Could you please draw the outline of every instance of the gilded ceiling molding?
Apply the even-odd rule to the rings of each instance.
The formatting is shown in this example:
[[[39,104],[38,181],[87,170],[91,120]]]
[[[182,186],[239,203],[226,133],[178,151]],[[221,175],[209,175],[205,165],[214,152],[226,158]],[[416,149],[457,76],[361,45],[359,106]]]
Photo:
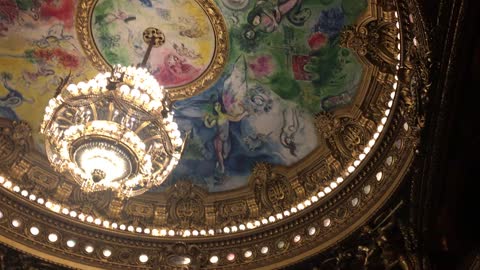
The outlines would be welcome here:
[[[387,155],[379,167],[375,166],[373,172],[369,174],[362,171],[355,181],[349,185],[352,190],[346,194],[336,194],[331,200],[344,203],[332,205],[324,205],[276,227],[241,237],[228,237],[223,240],[196,243],[202,251],[203,261],[202,267],[212,267],[216,269],[223,267],[251,268],[250,262],[258,266],[267,266],[276,262],[279,257],[290,257],[294,258],[295,254],[303,254],[325,248],[340,240],[348,234],[348,228],[358,222],[362,223],[369,219],[368,213],[374,212],[375,208],[371,208],[371,204],[381,204],[381,197],[388,198],[388,194],[394,190],[393,183],[399,183],[403,176],[393,173],[399,169],[406,170],[412,157],[404,154],[410,151],[408,142],[400,139],[400,143],[390,144],[390,147],[381,146],[389,151],[380,155]],[[114,268],[120,263],[129,267],[136,265],[140,268],[140,263],[133,263],[137,257],[144,253],[155,259],[149,266],[158,265],[165,258],[172,255],[171,250],[175,250],[171,242],[160,243],[150,237],[140,236],[133,238],[120,235],[112,236],[111,233],[105,234],[91,226],[71,223],[66,218],[58,219],[54,214],[46,212],[40,213],[20,201],[16,197],[21,195],[6,193],[2,190],[2,206],[0,210],[6,218],[2,218],[1,222],[2,230],[15,239],[26,244],[33,241],[45,246],[46,250],[52,252],[59,249],[71,260],[78,262],[88,262],[93,260],[94,264],[109,268]],[[105,247],[111,249],[115,257],[111,259],[115,264],[105,264],[101,250]],[[58,244],[45,242],[48,235],[52,230],[61,235],[62,242]],[[40,228],[42,234],[37,238],[30,235],[29,228],[34,224]],[[218,265],[213,266],[207,261],[210,256],[217,256],[221,259]],[[231,264],[225,258],[233,251],[237,257],[235,264]],[[87,245],[95,246],[94,256],[87,254],[83,249]],[[254,258],[247,260],[241,257],[248,251],[255,252]],[[78,245],[72,249],[65,245],[66,241],[74,239]],[[23,229],[19,231],[12,223],[15,219],[21,221]],[[389,137],[402,138],[401,134],[390,133]],[[268,256],[261,255],[264,247],[269,249]],[[177,240],[185,243],[190,247],[187,237]],[[401,129],[401,133],[406,132],[403,127],[396,125]],[[296,260],[292,259],[285,263],[292,263]],[[160,246],[168,248],[164,251]],[[379,170],[383,175],[378,175]]]
[[[31,129],[26,122],[11,122],[5,119],[0,119],[0,157],[1,161],[0,166],[5,167],[11,165],[17,161],[22,155],[29,151],[31,142]]]

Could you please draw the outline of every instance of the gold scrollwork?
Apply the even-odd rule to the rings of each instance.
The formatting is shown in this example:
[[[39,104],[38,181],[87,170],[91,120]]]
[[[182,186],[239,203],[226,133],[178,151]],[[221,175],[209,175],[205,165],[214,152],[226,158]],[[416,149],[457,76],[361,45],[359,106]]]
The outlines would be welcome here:
[[[189,182],[179,181],[170,189],[170,196],[167,202],[167,223],[172,225],[176,224],[179,227],[189,227],[196,226],[200,227],[205,225],[205,208],[202,197],[199,190],[193,187],[193,184]]]
[[[385,19],[380,19],[369,22],[365,25],[353,26],[346,27],[341,33],[340,44],[343,47],[352,49],[360,56],[365,58],[374,65],[378,67],[385,72],[392,74],[395,73],[395,65],[397,62],[396,55],[400,52],[396,46],[397,41],[396,38],[398,32],[394,23]]]
[[[0,158],[2,162],[0,166],[8,165],[14,163],[20,156],[22,154],[28,151],[31,140],[31,128],[27,123],[22,121],[18,122],[8,122],[4,120],[0,122]]]
[[[238,201],[223,201],[217,204],[215,207],[217,210],[217,214],[216,216],[217,222],[220,226],[224,226],[232,224],[232,225],[236,224],[241,223],[249,216],[249,210],[247,202],[243,200]]]
[[[341,165],[333,156],[329,156],[324,159],[320,161],[320,162],[313,170],[306,173],[301,182],[303,184],[304,188],[307,192],[307,195],[311,194],[315,194],[322,186],[328,185],[335,175],[339,174],[340,169]]]
[[[30,180],[43,187],[44,189],[49,190],[54,190],[60,181],[57,175],[48,171],[45,170],[39,167],[32,167],[32,169],[28,171],[27,175]]]
[[[277,173],[272,172],[269,165],[261,163],[256,166],[252,176],[254,180],[256,201],[262,214],[269,214],[275,211],[276,212],[282,211],[292,206],[296,200],[297,195],[287,177]]]

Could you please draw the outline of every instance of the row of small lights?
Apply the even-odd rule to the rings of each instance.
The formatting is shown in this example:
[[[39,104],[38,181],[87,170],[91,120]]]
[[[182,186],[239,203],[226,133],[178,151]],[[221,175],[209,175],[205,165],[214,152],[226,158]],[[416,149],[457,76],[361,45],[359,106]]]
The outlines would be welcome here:
[[[58,242],[60,238],[58,234],[53,232],[48,234],[47,238],[49,242],[53,244]],[[21,228],[23,224],[22,220],[14,217],[11,221],[12,226],[17,229]],[[32,225],[29,229],[30,234],[35,237],[39,235],[41,231],[39,227]],[[73,248],[77,245],[77,241],[73,239],[69,239],[64,242],[68,248]],[[84,251],[88,254],[92,254],[95,250],[94,246],[90,244],[86,244],[84,247]],[[140,254],[138,258],[139,262],[143,263],[147,263],[149,259],[148,255],[144,254]],[[111,257],[112,253],[111,249],[106,248],[102,250],[102,255],[106,258]],[[3,184],[3,186],[7,186],[11,185],[11,181],[7,180],[3,177],[0,176],[0,184]],[[0,220],[4,218],[4,213],[0,210]],[[25,190],[20,193],[23,195]]]
[[[370,184],[366,184],[362,189],[363,194],[368,195],[372,192],[372,187]],[[236,259],[237,255],[233,252],[227,254],[225,258],[228,262],[232,262]],[[308,228],[307,232],[310,237],[312,237],[316,234],[317,230],[316,226],[312,226]],[[376,182],[380,182],[384,179],[384,175],[382,171],[378,171],[375,175]],[[217,264],[220,260],[219,255],[212,255],[209,260],[211,264]],[[357,197],[353,197],[350,201],[352,207],[357,207],[361,200]],[[282,240],[276,243],[277,250],[283,250],[286,246],[286,242]],[[244,259],[250,259],[254,254],[252,250],[247,250],[243,253]],[[270,250],[269,246],[264,246],[260,248],[260,253],[263,255],[267,255]],[[295,244],[299,243],[302,239],[301,235],[298,234],[293,237],[292,241]],[[333,223],[328,217],[323,220],[323,226],[328,227]],[[393,163],[393,158],[394,157],[390,156],[386,159],[389,160],[386,165],[391,166]],[[409,126],[405,121],[403,128],[408,132]]]
[[[54,212],[63,214],[84,221],[107,228],[125,230],[131,232],[150,234],[154,236],[181,236],[185,237],[202,235],[200,236],[213,235],[216,233],[233,233],[239,231],[243,231],[247,229],[253,229],[282,219],[307,208],[317,201],[333,191],[340,184],[345,180],[341,177],[337,177],[336,181],[332,181],[329,186],[324,187],[324,189],[303,202],[298,204],[290,209],[272,216],[237,226],[224,227],[223,230],[191,230],[178,231],[163,229],[153,229],[129,226],[123,224],[119,225],[116,223],[105,220],[71,210],[58,203],[38,197],[34,194],[29,194],[28,190],[23,190],[18,186],[13,184],[10,180],[6,180],[4,177],[0,176],[0,183],[6,188],[18,193],[32,201],[36,201],[39,204],[44,206]],[[374,145],[376,140],[379,136],[384,127],[392,105],[392,100],[388,104],[389,108],[385,112],[385,116],[381,120],[382,124],[378,126],[377,131],[364,149],[364,153],[360,154],[358,159],[352,165],[347,168],[346,176],[354,172],[361,162],[366,156]],[[392,99],[396,96],[394,90],[391,94]],[[397,75],[394,79],[398,80]],[[394,86],[396,89],[397,82]]]
[[[313,237],[317,232],[317,227],[311,225],[307,230],[308,236]],[[237,257],[236,253],[232,252],[227,254],[225,258],[228,262],[233,262]],[[243,252],[243,257],[246,259],[250,259],[254,254],[253,250],[248,249]],[[276,243],[277,250],[283,250],[287,245],[284,240],[281,240]],[[219,255],[212,255],[208,261],[212,264],[217,264],[220,260]],[[350,202],[353,208],[354,207],[358,206],[360,201],[358,197],[353,197]],[[262,246],[260,249],[260,254],[267,255],[270,250],[269,246]],[[362,190],[365,195],[370,194],[372,188],[371,185],[365,185]],[[292,238],[293,243],[296,244],[302,240],[302,237],[299,233]],[[332,223],[331,219],[325,218],[323,221],[323,225],[325,228],[330,226]],[[383,179],[383,173],[384,172],[380,171],[375,175],[375,179],[379,182]]]
[[[255,228],[275,222],[310,207],[338,187],[344,181],[344,177],[339,177],[310,198],[294,206],[289,210],[284,211],[260,220],[251,221],[244,224],[223,227],[223,230],[219,229],[187,230],[179,231],[163,229],[135,227],[132,225],[119,224],[98,218],[71,210],[55,202],[48,200],[46,201],[42,198],[37,198],[36,194],[31,194],[26,190],[22,190],[17,186],[12,187],[13,185],[11,181],[6,181],[4,184],[5,179],[0,176],[1,184],[8,189],[11,187],[14,192],[20,192],[21,195],[46,207],[52,211],[57,213],[61,213],[80,220],[86,222],[107,228],[138,233],[150,234],[154,236],[168,236],[172,237],[177,236],[187,237],[194,236],[211,236],[220,233],[228,234]],[[381,120],[381,124],[377,126],[377,131],[359,156],[347,169],[344,174],[345,178],[355,171],[375,144],[380,135],[383,130],[392,107],[398,85],[398,75],[394,76],[395,81],[392,86],[393,90],[390,95],[390,100],[387,105],[389,107],[384,111],[384,116]],[[397,54],[397,60],[400,60],[401,54]],[[397,41],[400,40],[400,34],[397,34]],[[399,70],[400,65],[398,63],[395,69]],[[398,18],[398,13],[395,11],[395,17]],[[396,26],[399,30],[399,24],[397,21]],[[400,43],[398,42],[398,49],[400,49]]]
[[[31,194],[28,196],[28,191],[24,190],[20,191],[19,186],[12,186],[13,184],[10,180],[4,179],[6,177],[0,176],[0,184],[5,188],[10,189],[15,192],[20,194],[25,197],[29,197],[29,199],[34,199]],[[58,233],[51,233],[46,237],[51,244],[56,243],[59,239]],[[41,233],[39,227],[32,225],[29,230],[30,234],[33,236],[37,236]],[[15,218],[11,220],[11,225],[15,228],[19,228],[23,225],[21,219]],[[85,244],[84,249],[87,254],[92,254],[95,249],[93,245],[89,244]],[[317,230],[316,226],[310,226],[307,230],[308,235],[312,237],[316,234]],[[68,248],[74,248],[78,243],[73,239],[69,239],[65,241]],[[149,259],[148,255],[142,253],[137,259],[142,263],[147,263]],[[111,257],[112,253],[111,249],[105,248],[102,252],[103,257],[107,258]],[[226,258],[228,262],[233,262],[237,256],[234,252],[227,254]],[[220,260],[218,255],[212,255],[209,260],[211,264],[217,264]],[[286,242],[282,240],[277,242],[276,246],[280,251],[286,247]],[[270,249],[267,245],[260,248],[260,253],[263,255],[267,255]],[[248,259],[253,256],[253,250],[246,250],[243,254],[244,258]],[[332,223],[331,218],[325,218],[322,223],[324,227],[329,227]],[[367,185],[362,188],[364,194],[367,195],[371,192],[371,185]],[[292,238],[293,243],[296,244],[302,240],[302,236],[298,234]],[[354,197],[351,201],[351,206],[356,207],[359,203],[358,197]],[[375,177],[377,181],[381,181],[383,178],[383,172],[379,171]],[[0,221],[4,216],[3,212],[0,209]]]

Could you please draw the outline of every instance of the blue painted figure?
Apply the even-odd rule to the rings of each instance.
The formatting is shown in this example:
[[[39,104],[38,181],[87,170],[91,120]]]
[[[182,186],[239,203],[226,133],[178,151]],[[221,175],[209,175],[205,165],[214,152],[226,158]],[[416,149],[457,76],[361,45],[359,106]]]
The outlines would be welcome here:
[[[1,117],[16,121],[20,119],[13,109],[21,105],[24,101],[30,103],[34,103],[34,98],[30,99],[25,97],[18,91],[13,88],[9,83],[12,78],[11,74],[7,73],[3,73],[0,75],[0,79],[4,88],[9,92],[5,95],[0,97],[0,117]]]

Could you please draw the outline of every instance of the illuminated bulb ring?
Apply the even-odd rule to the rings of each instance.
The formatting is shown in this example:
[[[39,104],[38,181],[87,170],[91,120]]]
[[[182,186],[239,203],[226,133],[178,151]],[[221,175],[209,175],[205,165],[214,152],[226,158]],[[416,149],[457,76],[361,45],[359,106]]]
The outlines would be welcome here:
[[[123,197],[139,195],[154,186],[162,183],[178,163],[184,144],[177,126],[173,119],[173,113],[163,114],[165,91],[145,68],[115,66],[112,77],[109,72],[99,74],[92,80],[70,85],[61,91],[60,95],[50,100],[45,110],[45,116],[41,126],[41,132],[46,135],[46,148],[48,157],[55,169],[61,172],[68,170],[85,191],[98,191],[111,188]],[[78,159],[85,160],[86,168],[82,169],[73,156],[72,149],[80,147],[84,138],[90,138],[90,142],[86,141],[87,146],[98,147],[100,152],[111,151],[112,157],[97,155],[87,149],[81,149],[95,160]],[[114,173],[106,174],[94,160],[104,163],[107,168],[125,167],[126,158],[131,158],[136,168],[134,173],[127,173],[127,177],[113,181],[105,181]],[[102,148],[98,141],[121,142],[117,152],[113,147]],[[142,134],[138,126],[132,127],[137,123],[145,123],[150,131]],[[160,138],[152,138],[149,134],[159,134]],[[128,156],[121,148],[128,149]],[[94,172],[90,168],[97,168]]]

